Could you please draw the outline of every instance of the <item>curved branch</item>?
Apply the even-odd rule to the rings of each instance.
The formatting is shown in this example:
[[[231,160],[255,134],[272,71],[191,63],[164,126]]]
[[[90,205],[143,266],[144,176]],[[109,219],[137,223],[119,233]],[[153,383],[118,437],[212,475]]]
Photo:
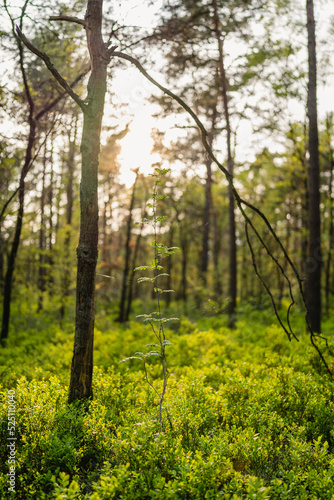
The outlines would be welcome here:
[[[323,354],[316,343],[317,336],[313,331],[309,322],[307,305],[302,286],[302,281],[298,272],[281,241],[263,212],[253,205],[242,198],[235,187],[233,182],[233,178],[228,171],[218,160],[214,154],[207,140],[208,134],[204,126],[198,117],[188,105],[178,96],[165,87],[158,83],[154,78],[149,75],[138,60],[128,55],[121,52],[114,51],[113,56],[126,60],[134,64],[143,75],[147,79],[164,93],[180,104],[180,105],[193,119],[200,130],[202,139],[202,143],[210,158],[224,174],[231,188],[237,204],[246,223],[246,227],[249,225],[272,260],[278,267],[289,284],[291,303],[288,309],[287,317],[290,333],[283,325],[275,304],[274,309],[275,315],[287,334],[289,339],[293,336],[297,339],[290,326],[289,316],[291,308],[295,302],[292,293],[291,282],[284,271],[259,234],[254,225],[246,213],[244,207],[248,207],[252,211],[256,213],[262,220],[278,245],[289,265],[292,270],[298,284],[299,290],[306,313],[305,318],[309,330],[311,343],[318,353],[329,375],[333,377],[332,373],[325,359]],[[253,259],[254,253],[249,238],[247,236],[247,240]],[[261,277],[257,274],[267,290],[269,289]],[[269,291],[269,296],[273,299],[272,295]]]
[[[59,83],[70,96],[79,106],[84,112],[86,107],[84,102],[73,90],[70,86],[53,65],[48,55],[38,49],[27,39],[18,26],[16,26],[16,31],[19,38],[29,50],[35,54],[44,61],[47,67]]]
[[[75,23],[81,25],[85,28],[86,28],[86,22],[85,20],[72,16],[61,15],[57,16],[50,16],[49,19],[51,21],[65,21]]]

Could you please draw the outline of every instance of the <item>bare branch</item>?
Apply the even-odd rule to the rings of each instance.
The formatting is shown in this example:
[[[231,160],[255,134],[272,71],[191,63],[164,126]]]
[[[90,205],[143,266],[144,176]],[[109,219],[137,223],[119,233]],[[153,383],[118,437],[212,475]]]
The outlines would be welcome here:
[[[110,57],[112,56],[115,51],[117,47],[116,45],[109,47],[107,51],[107,56]]]
[[[233,182],[233,178],[228,171],[218,160],[215,156],[208,142],[208,133],[201,121],[191,108],[179,97],[168,89],[157,82],[154,78],[149,75],[138,60],[124,53],[115,51],[112,55],[127,60],[136,66],[143,75],[154,85],[177,102],[193,119],[201,132],[202,142],[205,149],[212,160],[224,174],[231,188],[239,209],[245,221],[246,225],[251,227],[263,247],[289,284],[289,288],[291,303],[288,309],[287,320],[290,332],[283,326],[276,307],[274,306],[275,314],[283,327],[289,338],[292,335],[297,339],[290,326],[289,316],[291,308],[295,303],[292,293],[291,283],[283,269],[260,236],[246,212],[244,207],[247,207],[258,215],[265,224],[269,232],[273,237],[292,270],[298,285],[301,298],[306,311],[305,319],[309,330],[311,343],[318,353],[330,377],[334,377],[323,355],[316,342],[317,335],[312,329],[308,316],[308,310],[305,297],[302,286],[302,281],[297,270],[280,239],[263,212],[253,205],[242,198],[235,187]],[[257,273],[272,300],[273,297],[265,283]]]
[[[51,21],[65,21],[74,23],[82,25],[85,29],[86,27],[86,21],[79,18],[72,16],[61,15],[57,16],[50,16],[49,19]]]
[[[48,55],[36,48],[25,36],[21,31],[17,25],[16,30],[17,34],[20,39],[29,50],[35,54],[44,61],[47,67],[59,83],[70,96],[78,105],[84,112],[86,106],[83,101],[73,90],[70,86],[53,65]]]
[[[40,118],[41,118],[47,113],[51,110],[64,98],[68,91],[64,91],[57,97],[47,105],[37,114],[35,118],[37,122]],[[90,71],[91,67],[89,64],[73,81],[70,85],[71,89],[73,87],[82,80],[85,75]]]

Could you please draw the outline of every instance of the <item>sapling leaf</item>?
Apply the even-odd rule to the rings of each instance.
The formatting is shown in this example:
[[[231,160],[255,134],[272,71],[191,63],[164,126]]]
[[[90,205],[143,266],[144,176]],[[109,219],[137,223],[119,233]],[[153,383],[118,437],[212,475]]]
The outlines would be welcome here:
[[[138,284],[139,283],[146,282],[153,282],[155,281],[155,277],[141,277],[137,279]]]
[[[146,344],[145,347],[160,347],[159,344]]]
[[[180,318],[163,318],[160,320],[163,324],[164,323],[171,321],[175,321],[179,319]]]
[[[151,351],[147,353],[144,356],[144,358],[147,358],[152,356],[156,356],[161,357],[161,353],[157,351]]]
[[[133,270],[135,271],[139,271],[146,270],[151,268],[151,266],[141,266],[137,267]]]
[[[129,357],[128,357],[120,361],[120,363],[122,363],[128,361],[132,359],[137,359],[142,360],[142,357],[135,356],[131,356]]]
[[[163,340],[162,342],[162,345],[173,345],[170,341],[166,339],[167,340]]]
[[[158,318],[156,318],[149,316],[150,317],[146,317],[143,321],[145,323],[158,322],[162,321]]]

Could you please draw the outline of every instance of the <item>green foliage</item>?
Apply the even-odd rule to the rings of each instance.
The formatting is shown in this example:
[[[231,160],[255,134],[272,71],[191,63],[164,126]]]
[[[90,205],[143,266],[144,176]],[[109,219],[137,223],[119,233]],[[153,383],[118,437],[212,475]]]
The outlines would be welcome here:
[[[119,360],[133,346],[147,345],[148,350],[159,352],[152,332],[143,324],[136,322],[122,328],[113,324],[105,317],[97,317],[95,354],[94,385],[94,399],[86,410],[76,405],[67,406],[67,388],[72,339],[68,324],[61,327],[51,320],[35,320],[34,327],[13,337],[3,355],[16,367],[2,372],[0,415],[0,455],[7,458],[7,388],[15,389],[16,415],[16,497],[28,499],[166,499],[209,499],[220,498],[305,499],[309,498],[332,499],[334,492],[333,428],[334,406],[334,384],[318,371],[320,366],[311,362],[315,355],[310,348],[305,349],[305,339],[300,329],[301,342],[291,344],[277,326],[271,324],[268,317],[263,325],[259,312],[249,308],[234,332],[223,326],[224,318],[214,317],[195,323],[188,318],[181,318],[167,334],[173,353],[169,356],[168,417],[163,420],[160,433],[156,414],[159,398],[146,383],[135,359],[119,365]],[[161,377],[160,357],[152,355],[150,365],[151,380],[157,383]],[[0,480],[0,497],[7,498],[6,465]],[[24,310],[21,322],[29,321],[28,311]],[[58,374],[51,374],[51,365],[57,366]],[[333,331],[328,328],[328,335],[333,345]],[[25,346],[19,352],[17,342]],[[36,358],[40,368],[35,370]]]

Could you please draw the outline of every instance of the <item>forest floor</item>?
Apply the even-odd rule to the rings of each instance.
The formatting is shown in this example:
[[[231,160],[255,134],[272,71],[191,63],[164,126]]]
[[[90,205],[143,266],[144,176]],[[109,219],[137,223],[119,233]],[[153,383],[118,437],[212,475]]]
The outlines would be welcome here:
[[[225,316],[214,315],[209,318],[196,320],[183,317],[172,325],[166,336],[172,345],[167,348],[168,384],[163,410],[162,429],[158,421],[158,397],[148,384],[140,360],[121,361],[153,341],[150,326],[135,321],[123,326],[112,321],[111,316],[102,311],[97,314],[94,359],[94,398],[87,408],[66,404],[73,344],[73,317],[59,323],[51,312],[32,313],[26,304],[15,305],[8,347],[0,350],[1,378],[1,451],[0,497],[24,499],[91,499],[158,500],[189,499],[334,499],[334,384],[328,376],[310,343],[301,319],[297,317],[296,329],[300,342],[290,342],[269,312],[244,309],[239,312],[236,330],[228,330]],[[150,358],[149,376],[159,391],[162,384],[160,358]],[[332,346],[334,338],[334,321],[324,321],[324,332]]]

